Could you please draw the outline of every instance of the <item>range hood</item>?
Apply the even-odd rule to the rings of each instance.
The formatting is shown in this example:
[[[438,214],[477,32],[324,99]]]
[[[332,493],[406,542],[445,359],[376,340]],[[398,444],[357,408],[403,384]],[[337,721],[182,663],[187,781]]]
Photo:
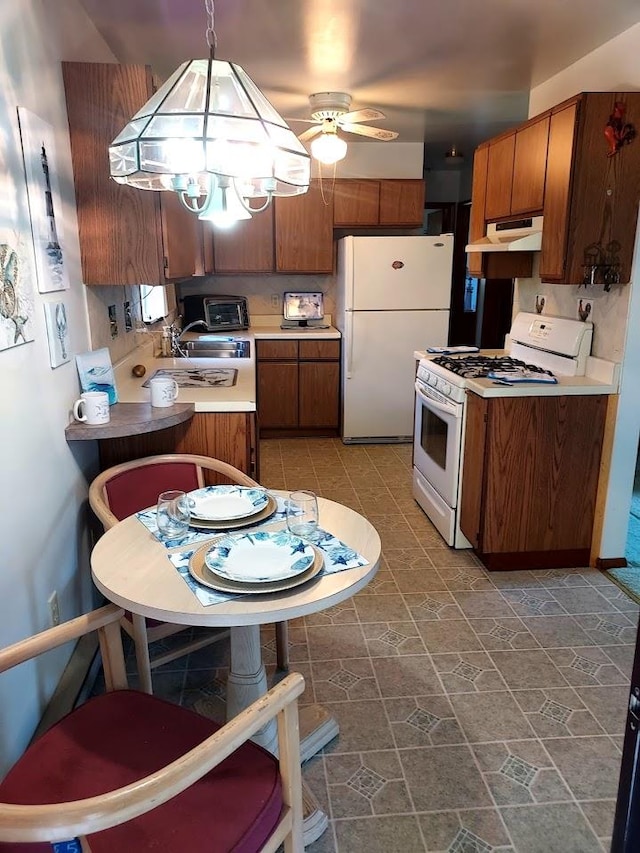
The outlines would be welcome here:
[[[487,233],[485,237],[466,246],[466,252],[522,252],[539,251],[541,248],[543,217],[539,216],[499,223],[488,223],[487,228]]]

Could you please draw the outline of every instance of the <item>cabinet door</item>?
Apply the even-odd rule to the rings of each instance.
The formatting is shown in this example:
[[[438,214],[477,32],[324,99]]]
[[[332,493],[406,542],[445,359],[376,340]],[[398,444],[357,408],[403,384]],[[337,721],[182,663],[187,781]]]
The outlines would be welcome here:
[[[159,192],[161,210],[164,274],[165,278],[169,280],[192,277],[195,273],[195,263],[198,250],[197,235],[198,219],[194,214],[184,208],[175,192],[171,192]]]
[[[543,207],[549,130],[549,116],[524,128],[516,133],[511,202],[511,214],[518,214],[541,211]]]
[[[204,222],[205,240],[213,238],[214,250],[214,268],[216,273],[243,273],[274,272],[273,203],[266,210],[260,213],[253,214],[251,220],[242,220],[228,229],[215,228],[211,230],[208,224]]]
[[[566,263],[570,202],[571,176],[577,113],[577,104],[574,103],[551,116],[550,123],[544,204],[544,222],[539,273],[543,280],[557,280],[563,277]]]
[[[340,371],[338,362],[301,362],[299,366],[299,427],[318,428],[339,428]]]
[[[491,220],[509,216],[511,212],[511,195],[515,146],[515,132],[509,136],[489,145],[485,210],[485,219]]]
[[[339,360],[340,356],[340,340],[301,340],[299,343],[299,356],[301,360]]]
[[[258,360],[298,360],[298,341],[294,339],[284,340],[272,340],[266,339],[256,341],[256,350]]]
[[[463,473],[460,503],[460,528],[475,549],[482,549],[482,509],[488,405],[486,400],[472,393],[467,393],[465,438],[464,442]]]
[[[343,179],[335,181],[334,190],[334,227],[377,225],[379,220],[380,181],[366,180]]]
[[[380,180],[380,187],[379,224],[391,226],[422,226],[424,219],[425,191],[425,183],[421,180]]]
[[[308,192],[299,196],[275,199],[275,224],[276,270],[280,272],[329,273],[333,272],[333,197],[327,185],[322,193],[317,181],[312,181]]]
[[[296,428],[298,424],[298,362],[263,362],[259,361],[257,367],[257,377],[258,415],[260,428]]]
[[[159,193],[126,187],[111,180],[109,173],[108,146],[121,131],[127,122],[147,101],[152,91],[152,79],[149,67],[109,63],[62,62],[62,68],[66,97],[77,211],[83,280],[88,285],[164,284]]]
[[[469,242],[477,241],[485,236],[485,212],[487,181],[489,146],[484,146],[477,149],[474,156],[472,186],[472,198],[469,231]],[[480,252],[471,252],[466,255],[469,275],[481,277],[483,273],[483,264],[484,254]]]

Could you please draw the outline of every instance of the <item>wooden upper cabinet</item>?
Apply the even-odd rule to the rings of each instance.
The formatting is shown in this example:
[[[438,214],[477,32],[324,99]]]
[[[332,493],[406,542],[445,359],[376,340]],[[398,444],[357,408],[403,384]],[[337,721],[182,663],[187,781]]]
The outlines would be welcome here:
[[[561,279],[565,271],[571,177],[571,165],[573,161],[577,111],[577,104],[574,103],[550,116],[550,122],[544,204],[544,219],[541,257],[539,274],[546,279]]]
[[[160,204],[164,261],[164,277],[169,280],[191,277],[195,272],[195,262],[198,251],[197,233],[198,221],[197,217],[183,207],[176,193],[172,192],[157,193],[160,197]]]
[[[276,272],[302,272],[331,273],[333,269],[333,196],[326,186],[322,193],[318,181],[312,181],[308,192],[299,196],[275,199],[275,228]]]
[[[165,207],[166,219],[163,223],[159,192],[139,190],[118,184],[110,178],[108,146],[154,91],[151,72],[148,66],[95,63],[62,62],[62,70],[66,96],[83,278],[87,285],[164,284],[170,276],[189,276],[195,271],[195,249],[196,227],[192,213],[178,208],[168,199]],[[193,246],[193,255],[189,264],[189,246]],[[168,244],[163,244],[163,231]]]
[[[203,222],[205,240],[213,240],[214,252],[214,269],[216,273],[249,273],[274,272],[273,202],[266,210],[255,214],[249,220],[241,220],[229,229],[212,228],[209,223]]]
[[[377,225],[379,219],[380,181],[372,180],[337,179],[334,186],[334,218],[333,223],[335,227]]]
[[[422,226],[424,219],[425,191],[425,182],[420,180],[402,180],[391,179],[380,181],[379,218],[379,225],[398,226]]]
[[[512,187],[511,196],[511,215],[542,211],[544,202],[545,180],[547,157],[547,146],[549,134],[549,116],[529,125],[516,132]]]
[[[485,211],[488,163],[489,147],[485,145],[477,149],[474,156],[472,183],[472,202],[470,215],[469,236],[469,241],[474,242],[485,236]],[[480,252],[471,252],[467,254],[468,270],[470,275],[479,277],[483,275],[484,254]]]
[[[490,144],[488,156],[486,194],[485,205],[485,220],[493,220],[508,216],[511,212],[511,197],[516,134],[514,133]]]

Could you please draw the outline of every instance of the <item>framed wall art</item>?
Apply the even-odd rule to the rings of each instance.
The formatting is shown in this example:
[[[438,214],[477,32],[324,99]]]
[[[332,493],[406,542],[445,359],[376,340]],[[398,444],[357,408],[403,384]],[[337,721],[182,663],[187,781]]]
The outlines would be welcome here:
[[[44,302],[44,308],[51,367],[54,369],[70,361],[70,354],[69,333],[66,307],[64,301]]]
[[[69,279],[63,248],[63,227],[61,211],[61,200],[56,162],[53,127],[23,107],[18,107],[18,112],[33,242],[35,256],[38,291],[45,293],[69,289]]]

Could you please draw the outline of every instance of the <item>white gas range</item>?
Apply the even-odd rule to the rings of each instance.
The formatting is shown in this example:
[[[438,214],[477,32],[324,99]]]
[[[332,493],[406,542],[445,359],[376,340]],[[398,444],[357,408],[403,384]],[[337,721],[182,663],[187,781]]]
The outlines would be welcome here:
[[[505,351],[458,353],[455,347],[443,354],[416,353],[420,358],[415,384],[416,398],[415,412],[413,490],[414,497],[448,544],[456,548],[468,548],[472,545],[460,530],[458,519],[459,498],[462,480],[466,393],[468,389],[483,396],[513,396],[612,393],[617,389],[617,365],[590,357],[593,329],[592,323],[520,312],[515,318],[507,338]]]

